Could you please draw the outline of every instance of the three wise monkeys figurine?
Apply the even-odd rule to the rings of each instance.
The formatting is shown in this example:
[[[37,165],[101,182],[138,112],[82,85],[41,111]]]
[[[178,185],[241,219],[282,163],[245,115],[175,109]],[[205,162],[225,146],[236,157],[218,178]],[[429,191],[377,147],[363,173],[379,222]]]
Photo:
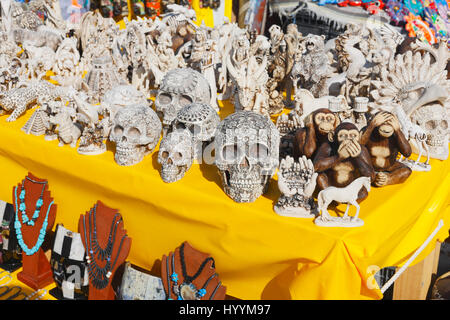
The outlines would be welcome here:
[[[363,221],[358,218],[359,210],[359,203],[367,198],[371,184],[378,187],[402,183],[411,175],[411,169],[397,160],[399,154],[409,158],[412,152],[410,145],[403,133],[398,119],[392,112],[380,111],[375,114],[365,127],[361,130],[352,122],[343,122],[328,109],[323,108],[315,111],[309,116],[304,127],[297,130],[295,137],[294,159],[298,161],[302,156],[312,160],[313,169],[317,178],[315,191],[318,196],[318,205],[317,212],[321,215],[315,219],[315,223],[322,226],[336,226],[349,227],[362,225]],[[347,208],[343,217],[331,217],[326,208],[334,200],[340,203],[347,203]],[[348,212],[350,203],[358,209],[355,217],[349,217]]]

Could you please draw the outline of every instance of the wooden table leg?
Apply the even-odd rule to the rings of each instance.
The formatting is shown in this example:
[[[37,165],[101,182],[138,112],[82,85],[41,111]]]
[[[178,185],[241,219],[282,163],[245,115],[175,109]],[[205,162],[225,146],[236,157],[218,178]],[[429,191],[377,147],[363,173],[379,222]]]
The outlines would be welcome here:
[[[435,249],[421,262],[405,270],[394,283],[393,300],[425,300],[429,289],[432,278],[432,275],[437,273],[441,243],[436,241]]]

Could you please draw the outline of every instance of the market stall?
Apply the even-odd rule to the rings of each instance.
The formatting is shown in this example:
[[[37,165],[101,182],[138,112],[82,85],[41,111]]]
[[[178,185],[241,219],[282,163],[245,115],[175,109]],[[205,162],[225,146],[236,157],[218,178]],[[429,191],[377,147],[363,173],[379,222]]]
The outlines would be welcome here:
[[[294,23],[285,27],[270,25],[268,39],[251,28],[244,29],[229,21],[210,27],[201,12],[178,5],[169,6],[170,12],[160,18],[115,21],[96,12],[87,12],[79,24],[63,21],[47,3],[37,3],[47,18],[40,21],[31,7],[12,5],[14,13],[2,17],[1,77],[0,162],[3,173],[0,188],[2,232],[2,265],[13,269],[12,284],[24,283],[31,290],[59,288],[59,296],[72,299],[224,299],[226,295],[240,299],[382,299],[385,289],[375,282],[375,273],[386,267],[406,267],[421,263],[447,237],[450,226],[449,91],[446,68],[450,55],[444,38],[433,47],[419,39],[407,39],[389,24],[350,24],[330,42],[324,35],[302,35]],[[73,283],[70,271],[74,266],[80,272]]]

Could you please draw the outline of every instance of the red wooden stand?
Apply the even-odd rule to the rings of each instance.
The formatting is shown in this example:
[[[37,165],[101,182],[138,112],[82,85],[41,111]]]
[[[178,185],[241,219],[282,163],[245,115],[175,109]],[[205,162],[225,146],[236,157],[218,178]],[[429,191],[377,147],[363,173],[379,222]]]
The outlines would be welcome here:
[[[53,276],[51,266],[41,247],[36,253],[31,256],[22,251],[22,258],[23,270],[17,276],[18,280],[24,283],[35,290],[45,287],[53,282]],[[34,226],[29,226],[23,223],[21,228],[23,240],[28,247],[32,248],[38,239],[39,233],[44,221],[49,205],[54,200],[50,196],[49,186],[47,182],[43,195],[43,204],[41,208],[40,214],[36,221]],[[26,192],[25,204],[27,209],[26,212],[30,220],[36,207],[36,202],[39,198],[42,189],[42,185],[30,181],[25,178],[24,185]],[[52,204],[48,217],[48,223],[46,232],[51,230],[55,221],[56,215],[56,204]],[[19,200],[19,196],[22,185],[20,182],[17,187],[17,201],[14,205],[19,221],[22,222],[21,214],[18,210]],[[44,180],[36,177],[30,173],[26,176],[35,181],[43,182],[47,180]],[[13,188],[13,200],[16,200],[15,188]]]
[[[180,247],[177,247],[173,253],[171,252],[168,256],[164,255],[162,261],[161,275],[166,294],[170,285],[170,297],[172,300],[177,300],[177,296],[175,294],[171,283],[170,282],[170,274],[173,272],[172,267],[172,256],[174,255],[174,270],[178,275],[178,283],[180,284],[184,282],[180,258]],[[208,258],[211,255],[199,251],[192,247],[188,242],[184,242],[184,255],[187,274],[191,276],[195,274],[204,260]],[[200,289],[215,272],[215,268],[212,267],[213,262],[209,261],[206,265],[203,270],[197,278],[193,280],[193,283],[197,289]],[[219,283],[220,279],[217,275],[209,283],[206,288],[207,294],[200,300],[208,300]],[[226,295],[226,286],[221,285],[217,290],[212,300],[224,300]],[[170,271],[166,269],[168,264]]]
[[[89,300],[115,300],[115,294],[111,284],[112,280],[117,269],[126,259],[129,253],[131,246],[131,238],[127,237],[124,240],[120,252],[119,251],[120,242],[122,237],[126,235],[126,230],[123,229],[124,225],[122,220],[118,225],[117,232],[113,246],[111,258],[111,262],[117,259],[116,263],[111,271],[111,275],[107,287],[103,289],[99,289],[94,286],[90,276],[89,283]],[[105,205],[100,201],[97,202],[96,217],[96,221],[91,223],[96,223],[98,244],[103,248],[105,248],[107,244],[109,235],[114,217],[118,210],[110,208]],[[89,253],[89,242],[90,234],[94,231],[89,229],[89,211],[85,215],[81,215],[79,220],[78,229],[84,245],[86,249],[86,254],[90,256],[91,261],[94,261],[99,267],[103,267],[106,263],[106,261],[99,261],[95,255]],[[87,239],[84,238],[86,234]]]

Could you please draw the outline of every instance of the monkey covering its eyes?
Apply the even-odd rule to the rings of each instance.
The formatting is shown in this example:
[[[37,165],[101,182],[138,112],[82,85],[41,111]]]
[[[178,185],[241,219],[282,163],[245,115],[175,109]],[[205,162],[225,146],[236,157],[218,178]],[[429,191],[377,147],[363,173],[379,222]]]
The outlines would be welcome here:
[[[397,117],[391,113],[382,111],[376,114],[364,131],[361,138],[361,144],[366,146],[370,154],[372,164],[376,172],[375,180],[371,180],[375,186],[382,186],[403,183],[409,177],[412,172],[410,168],[396,160],[397,156],[399,152],[407,158],[411,155],[412,151],[409,143],[402,132]]]
[[[307,118],[308,119],[305,127],[298,129],[295,135],[293,156],[297,159],[304,155],[309,159],[313,159],[317,151],[321,144],[328,141],[327,137],[330,132],[334,132],[334,129],[338,126],[340,122],[339,118],[328,109],[326,108],[321,108],[311,113]]]
[[[313,161],[315,171],[319,173],[317,180],[317,187],[321,190],[331,186],[338,187],[344,187],[348,185],[356,179],[362,176],[370,177],[373,180],[375,176],[375,172],[370,160],[370,155],[366,148],[359,143],[360,133],[356,126],[348,122],[340,124],[334,131],[328,134],[328,142],[322,144],[319,148]],[[358,200],[362,201],[368,196],[368,192],[363,186],[358,194]]]

